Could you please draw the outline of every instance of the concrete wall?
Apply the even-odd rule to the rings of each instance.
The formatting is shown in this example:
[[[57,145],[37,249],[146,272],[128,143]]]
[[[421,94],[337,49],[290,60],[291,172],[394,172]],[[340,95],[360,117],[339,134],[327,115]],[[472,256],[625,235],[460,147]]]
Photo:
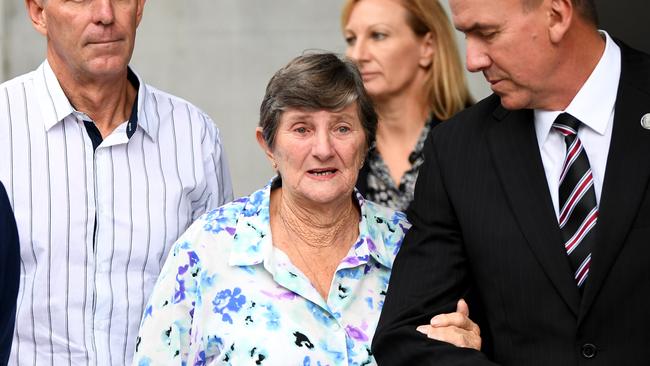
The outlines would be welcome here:
[[[339,13],[342,0],[182,0],[149,0],[146,6],[144,18],[139,30],[133,62],[134,69],[150,84],[189,100],[207,112],[215,120],[223,135],[233,177],[233,182],[236,196],[245,194],[263,185],[270,178],[272,171],[254,139],[254,131],[258,117],[258,109],[267,81],[276,70],[307,49],[320,49],[344,52],[344,44],[339,27]],[[0,0],[0,82],[33,69],[44,59],[45,41],[32,28],[25,11],[23,0]],[[479,75],[472,75],[470,83],[475,97],[479,99],[487,95],[489,90]]]

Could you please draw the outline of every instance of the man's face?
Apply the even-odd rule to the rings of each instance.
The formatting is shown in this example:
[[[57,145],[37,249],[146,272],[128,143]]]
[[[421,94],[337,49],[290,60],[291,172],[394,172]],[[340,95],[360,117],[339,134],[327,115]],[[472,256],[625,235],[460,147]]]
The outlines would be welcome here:
[[[53,67],[64,68],[70,72],[73,77],[92,80],[117,75],[125,72],[133,51],[136,30],[141,18],[145,0],[47,0],[41,2],[40,19],[42,24],[36,24],[36,28],[47,37],[48,58]],[[40,2],[37,0],[29,0],[29,2]]]
[[[450,0],[454,26],[466,35],[467,52],[466,61],[468,70],[472,72],[482,72],[496,94],[500,96],[502,105],[508,109],[539,108],[543,110],[548,103],[550,83],[549,79],[553,72],[555,62],[553,46],[549,38],[548,29],[549,18],[545,10],[546,0],[537,8],[524,11],[521,0]]]

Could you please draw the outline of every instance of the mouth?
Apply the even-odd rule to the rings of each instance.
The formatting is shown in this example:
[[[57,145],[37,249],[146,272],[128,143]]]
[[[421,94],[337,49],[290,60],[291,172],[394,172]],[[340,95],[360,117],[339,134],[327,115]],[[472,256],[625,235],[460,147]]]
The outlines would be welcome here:
[[[120,39],[109,39],[107,40],[96,40],[88,41],[87,44],[90,45],[111,45],[117,43],[121,41]]]
[[[361,75],[363,80],[366,80],[371,79],[377,76],[379,74],[376,72],[362,72]]]
[[[334,175],[338,172],[338,169],[332,168],[324,168],[320,169],[316,169],[308,170],[308,174],[317,178],[328,178]]]

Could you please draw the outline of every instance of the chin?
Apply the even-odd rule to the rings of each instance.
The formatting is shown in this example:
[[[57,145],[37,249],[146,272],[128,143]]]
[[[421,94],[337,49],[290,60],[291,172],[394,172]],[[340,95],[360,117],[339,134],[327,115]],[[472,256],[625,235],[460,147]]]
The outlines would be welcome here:
[[[528,103],[525,101],[521,99],[511,95],[506,94],[504,95],[500,95],[501,100],[501,104],[505,109],[510,110],[517,110],[529,108]]]
[[[364,82],[364,87],[366,90],[371,99],[375,100],[380,98],[385,94],[384,89],[374,80],[372,80],[368,82]]]
[[[100,56],[90,61],[87,65],[87,71],[93,75],[102,76],[110,76],[119,75],[126,72],[128,64],[129,59],[122,56]]]
[[[351,191],[339,190],[328,190],[312,190],[309,192],[305,192],[304,196],[310,201],[315,204],[327,205],[332,203],[341,202],[351,196]]]

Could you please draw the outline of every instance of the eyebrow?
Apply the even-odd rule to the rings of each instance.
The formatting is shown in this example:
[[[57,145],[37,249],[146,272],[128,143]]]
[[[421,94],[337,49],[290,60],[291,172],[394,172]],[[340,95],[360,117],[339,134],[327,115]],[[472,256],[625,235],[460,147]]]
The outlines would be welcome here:
[[[389,25],[389,24],[381,22],[377,23],[374,23],[370,24],[365,28],[372,30],[376,30],[373,28],[381,27],[385,27],[391,30],[394,28]],[[354,32],[350,27],[346,27],[344,30],[344,32],[350,32],[354,33]]]
[[[302,113],[298,114],[294,114],[287,117],[287,121],[293,123],[306,122],[312,120],[313,118],[310,114],[306,113]]]
[[[470,33],[482,30],[494,29],[498,27],[495,25],[489,25],[478,22],[474,22],[470,26],[465,28],[457,26],[456,27],[457,30],[463,33]]]
[[[355,113],[338,113],[333,116],[335,120],[339,121],[342,120],[354,119],[356,115]]]

